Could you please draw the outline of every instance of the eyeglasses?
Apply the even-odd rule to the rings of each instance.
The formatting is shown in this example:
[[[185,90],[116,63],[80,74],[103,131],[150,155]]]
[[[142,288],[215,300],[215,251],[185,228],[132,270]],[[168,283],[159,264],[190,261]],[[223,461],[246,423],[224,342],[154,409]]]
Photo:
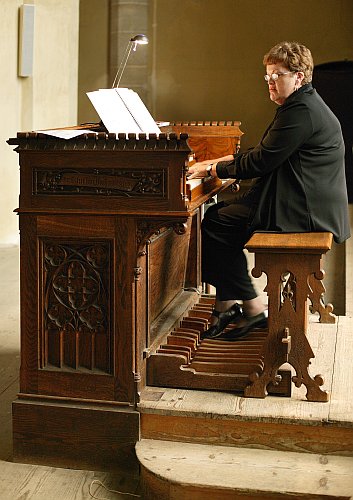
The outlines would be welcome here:
[[[294,71],[290,71],[286,72],[278,73],[273,73],[270,75],[264,75],[264,78],[267,83],[271,80],[274,82],[276,82],[280,76],[292,73],[294,73]]]

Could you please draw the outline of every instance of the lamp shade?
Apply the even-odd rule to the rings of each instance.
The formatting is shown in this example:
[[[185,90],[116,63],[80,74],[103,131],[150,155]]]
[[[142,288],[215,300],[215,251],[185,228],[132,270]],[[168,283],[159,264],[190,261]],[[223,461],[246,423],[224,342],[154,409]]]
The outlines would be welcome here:
[[[134,42],[138,44],[148,44],[149,42],[149,41],[146,35],[142,34],[138,34],[136,35],[129,40],[132,42]]]

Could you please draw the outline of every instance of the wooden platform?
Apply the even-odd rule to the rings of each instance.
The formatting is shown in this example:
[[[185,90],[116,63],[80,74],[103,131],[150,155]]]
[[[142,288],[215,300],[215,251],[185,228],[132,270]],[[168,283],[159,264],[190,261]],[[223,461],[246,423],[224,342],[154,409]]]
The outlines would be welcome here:
[[[231,393],[149,387],[143,393],[139,407],[141,414],[141,441],[137,446],[137,452],[142,466],[142,478],[147,494],[155,488],[161,498],[196,499],[203,498],[199,490],[198,476],[191,482],[176,466],[180,443],[184,459],[178,461],[193,470],[197,469],[197,461],[192,462],[196,448],[185,446],[186,442],[201,445],[199,457],[215,455],[223,452],[221,447],[214,455],[210,450],[224,446],[223,457],[228,456],[231,464],[239,453],[250,453],[251,457],[247,470],[248,476],[247,487],[243,488],[245,479],[238,478],[235,466],[229,492],[224,490],[223,472],[226,468],[211,459],[203,469],[206,489],[202,494],[213,494],[212,498],[236,498],[235,491],[243,498],[265,498],[266,487],[273,493],[267,498],[283,498],[274,494],[290,496],[296,494],[302,498],[349,498],[353,493],[353,365],[349,360],[353,359],[352,317],[337,317],[337,324],[319,324],[317,316],[311,316],[308,336],[315,355],[310,369],[323,375],[325,382],[324,387],[330,394],[329,402],[323,403],[308,402],[305,398],[306,389],[293,387],[292,398],[269,396],[265,399],[250,399]],[[317,496],[303,490],[284,489],[264,483],[252,485],[251,471],[263,466],[268,473],[267,480],[281,472],[284,482],[281,460],[294,460],[298,469],[302,468],[306,460],[319,463],[332,461],[331,457],[338,457],[343,466],[341,479],[336,482],[345,488],[330,491],[317,485]],[[164,453],[167,448],[169,454],[175,454],[173,461],[173,476],[168,470],[158,466],[158,460],[164,456],[164,464],[167,459]],[[335,482],[333,469],[325,468],[330,484]],[[276,457],[277,466],[269,466],[267,456]],[[287,480],[290,485],[294,473],[289,466],[287,473]],[[208,476],[208,467],[215,467],[213,479]],[[178,491],[178,496],[173,496],[172,491]],[[150,451],[154,459],[148,459]],[[270,452],[278,455],[263,455]],[[257,496],[259,491],[265,496]]]
[[[164,439],[178,439],[183,436],[187,441],[235,445],[258,444],[268,449],[278,448],[279,444],[273,443],[273,437],[267,438],[269,443],[256,441],[267,439],[264,435],[254,436],[255,442],[250,443],[240,436],[225,435],[224,426],[245,425],[275,426],[282,425],[299,427],[303,433],[307,428],[309,434],[316,429],[310,439],[312,444],[297,443],[291,438],[281,437],[281,448],[290,451],[319,451],[323,453],[335,453],[353,456],[353,364],[347,360],[353,359],[352,317],[339,317],[336,324],[321,324],[317,322],[317,317],[311,317],[308,338],[315,354],[311,367],[312,371],[323,375],[325,382],[324,387],[330,394],[329,402],[323,404],[305,401],[305,387],[293,388],[292,398],[282,398],[275,396],[269,396],[265,399],[248,399],[230,392],[221,394],[217,392],[147,387],[143,392],[139,406],[141,414],[141,438]],[[198,418],[212,420],[212,436],[202,430],[197,423]],[[332,435],[331,444],[323,443],[321,437],[315,444],[315,436],[318,431]],[[346,435],[340,445],[337,436],[341,432]],[[179,425],[171,427],[171,421],[179,421]],[[216,431],[216,427],[220,428],[219,437]],[[343,396],[347,392],[351,397]],[[194,420],[195,428],[191,427]]]

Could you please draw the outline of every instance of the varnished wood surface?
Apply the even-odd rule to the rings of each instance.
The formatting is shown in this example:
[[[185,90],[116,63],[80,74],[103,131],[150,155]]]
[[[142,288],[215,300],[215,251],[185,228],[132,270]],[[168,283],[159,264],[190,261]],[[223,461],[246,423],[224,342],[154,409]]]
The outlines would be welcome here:
[[[333,239],[332,234],[327,232],[305,233],[278,233],[258,232],[252,236],[246,245],[246,247],[250,252],[255,248],[258,252],[270,249],[276,249],[280,248],[281,252],[296,253],[310,253],[310,249],[314,253],[325,253],[331,248]]]
[[[353,367],[351,363],[345,363],[343,359],[338,359],[338,353],[345,351],[352,341],[351,329],[352,317],[338,317],[338,324],[319,324],[317,315],[310,317],[308,337],[315,354],[311,368],[313,372],[320,367],[327,382],[325,387],[331,394],[330,401],[326,403],[317,403],[305,401],[305,387],[298,388],[294,387],[291,399],[268,396],[264,399],[249,399],[229,393],[224,394],[202,391],[193,391],[150,387],[143,392],[140,407],[142,412],[149,411],[154,413],[158,411],[168,414],[176,414],[180,411],[192,416],[202,413],[210,414],[218,418],[235,416],[246,419],[260,418],[275,421],[279,419],[284,419],[290,422],[308,422],[312,425],[325,419],[346,420],[353,422]],[[343,379],[346,388],[350,396],[339,403],[336,385],[337,378]],[[345,411],[336,415],[336,407],[341,404],[345,404]]]
[[[167,127],[162,127],[162,131],[168,133],[181,134],[187,134],[189,137],[187,142],[192,151],[196,161],[211,160],[225,155],[226,154],[231,154],[238,151],[240,147],[240,141],[243,134],[239,127],[242,124],[238,121],[212,121],[214,122],[207,121],[205,122],[188,122],[170,123]]]
[[[311,375],[308,369],[312,359],[315,355],[312,350],[307,338],[308,322],[307,299],[310,298],[313,312],[319,311],[321,323],[335,323],[335,317],[329,314],[334,310],[332,305],[326,307],[321,299],[324,288],[321,281],[324,276],[322,268],[322,255],[330,249],[332,241],[332,233],[295,233],[283,234],[267,233],[255,233],[250,239],[246,246],[248,250],[255,253],[255,266],[252,270],[252,275],[259,278],[264,272],[267,276],[268,312],[268,337],[263,349],[264,363],[263,371],[258,377],[257,373],[250,375],[252,382],[243,393],[248,397],[265,397],[267,384],[275,379],[276,372],[283,363],[287,362],[296,370],[292,381],[298,386],[305,385],[307,389],[306,397],[309,401],[318,402],[327,402],[329,397],[328,392],[321,388],[325,380],[320,373]],[[283,276],[288,275],[287,281]]]
[[[153,338],[150,327],[169,304],[178,300],[183,288],[200,288],[200,241],[198,231],[201,204],[226,186],[221,182],[206,182],[193,194],[187,187],[186,164],[190,151],[185,134],[150,136],[91,134],[67,142],[30,131],[19,135],[8,144],[17,145],[21,174],[21,190],[19,212],[21,259],[21,333],[20,396],[13,406],[13,456],[16,461],[69,467],[84,466],[106,468],[108,463],[119,466],[130,462],[139,430],[139,415],[135,405],[145,381],[145,352]],[[117,411],[107,406],[108,402],[123,405]],[[101,444],[95,451],[92,447],[95,440]],[[76,400],[84,401],[77,409]]]

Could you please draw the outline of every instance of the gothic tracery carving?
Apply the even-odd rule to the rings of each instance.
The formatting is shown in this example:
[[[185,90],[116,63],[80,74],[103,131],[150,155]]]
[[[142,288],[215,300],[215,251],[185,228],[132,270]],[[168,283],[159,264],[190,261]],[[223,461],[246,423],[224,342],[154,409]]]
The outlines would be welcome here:
[[[54,241],[43,242],[42,250],[44,273],[43,279],[44,283],[44,333],[41,338],[42,348],[42,355],[41,364],[42,368],[52,365],[62,369],[68,367],[77,369],[81,368],[98,369],[109,373],[111,369],[110,353],[111,349],[110,318],[110,242],[80,243],[58,243]]]

